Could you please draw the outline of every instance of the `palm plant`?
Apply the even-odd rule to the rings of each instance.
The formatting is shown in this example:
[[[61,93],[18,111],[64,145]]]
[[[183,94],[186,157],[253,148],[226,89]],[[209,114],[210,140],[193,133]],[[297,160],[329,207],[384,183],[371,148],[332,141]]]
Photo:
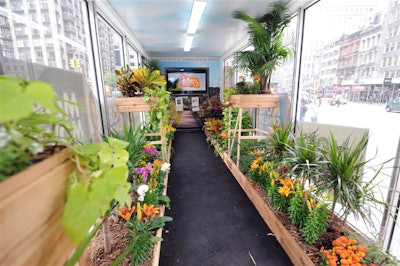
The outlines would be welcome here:
[[[239,51],[234,54],[234,64],[236,68],[245,72],[249,72],[253,76],[258,76],[260,80],[260,89],[266,93],[270,93],[270,84],[272,72],[279,66],[283,64],[285,60],[289,55],[290,51],[283,43],[283,30],[289,25],[291,17],[285,5],[279,1],[271,4],[266,14],[259,18],[253,18],[246,14],[240,11],[235,11],[232,17],[247,22],[250,36],[250,43],[254,48],[254,50],[243,51]]]

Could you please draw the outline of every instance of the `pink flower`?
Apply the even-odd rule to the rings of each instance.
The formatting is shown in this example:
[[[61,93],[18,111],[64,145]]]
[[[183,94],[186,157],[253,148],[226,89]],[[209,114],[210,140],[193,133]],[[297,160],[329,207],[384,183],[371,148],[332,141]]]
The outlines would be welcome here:
[[[150,162],[149,164],[148,162],[147,167],[139,168],[135,168],[136,173],[137,173],[143,176],[143,177],[142,181],[145,182],[147,181],[148,176],[152,169],[152,166]]]
[[[147,153],[153,156],[157,155],[157,150],[153,147],[144,147],[143,150],[143,152]]]

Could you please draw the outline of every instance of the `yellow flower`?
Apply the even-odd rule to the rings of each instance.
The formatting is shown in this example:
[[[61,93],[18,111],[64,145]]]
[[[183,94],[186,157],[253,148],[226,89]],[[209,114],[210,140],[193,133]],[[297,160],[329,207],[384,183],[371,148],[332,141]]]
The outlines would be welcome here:
[[[280,188],[279,188],[278,192],[283,196],[288,197],[292,192],[291,188],[288,186],[284,186]]]
[[[117,211],[118,215],[120,216],[127,221],[129,221],[132,215],[135,210],[135,207],[134,206],[130,208],[130,211],[127,206],[124,206],[122,209],[118,210]]]
[[[272,180],[280,178],[279,177],[279,173],[274,170],[270,172],[270,177]]]
[[[261,173],[267,170],[267,162],[266,162],[259,168],[259,172]]]
[[[271,169],[271,171],[274,167],[274,165],[273,161],[268,161],[267,163],[266,161],[267,167],[267,169]]]
[[[293,180],[292,182],[291,178],[287,177],[285,178],[280,178],[279,180],[280,184],[282,184],[284,186],[291,187],[293,184]]]
[[[251,169],[254,170],[258,169],[259,168],[259,164],[262,160],[262,157],[259,157],[253,161],[251,165]]]

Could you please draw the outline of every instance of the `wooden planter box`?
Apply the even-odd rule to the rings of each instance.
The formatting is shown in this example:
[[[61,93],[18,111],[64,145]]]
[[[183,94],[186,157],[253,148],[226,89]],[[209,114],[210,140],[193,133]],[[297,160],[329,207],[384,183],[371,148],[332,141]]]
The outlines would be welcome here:
[[[241,172],[236,164],[224,153],[222,156],[225,163],[232,173],[248,197],[252,202],[261,216],[285,251],[294,265],[297,266],[316,266],[300,246],[297,242],[291,235],[289,231],[283,226],[279,219],[268,205],[264,200],[258,193],[254,188],[245,175]]]
[[[249,108],[266,108],[268,107],[273,108],[277,108],[278,106],[279,96],[277,95],[254,94],[253,94],[241,94],[237,95],[234,95],[230,96],[229,103],[230,107]]]
[[[75,248],[62,228],[61,220],[63,215],[66,198],[66,181],[68,176],[75,168],[75,164],[67,158],[70,150],[66,149],[32,166],[0,183],[0,265],[63,265]]]
[[[116,98],[116,101],[117,111],[121,113],[128,112],[135,112],[150,111],[151,104],[144,102],[144,97],[129,97],[127,98]]]

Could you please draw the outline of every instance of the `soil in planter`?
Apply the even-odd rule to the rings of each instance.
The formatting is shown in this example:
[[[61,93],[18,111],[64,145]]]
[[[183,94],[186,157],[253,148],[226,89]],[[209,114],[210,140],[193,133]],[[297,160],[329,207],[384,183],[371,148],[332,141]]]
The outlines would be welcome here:
[[[103,229],[98,230],[97,234],[95,236],[91,241],[88,246],[88,254],[90,265],[97,266],[107,266],[111,265],[114,261],[125,249],[129,241],[128,237],[129,229],[125,225],[125,221],[120,219],[116,222],[109,218],[110,234],[110,239],[111,253],[104,253],[104,238]],[[148,259],[144,262],[139,265],[141,266],[151,266],[152,264],[153,254],[151,253]],[[120,265],[125,266],[129,265],[130,260],[129,256],[124,258]]]

